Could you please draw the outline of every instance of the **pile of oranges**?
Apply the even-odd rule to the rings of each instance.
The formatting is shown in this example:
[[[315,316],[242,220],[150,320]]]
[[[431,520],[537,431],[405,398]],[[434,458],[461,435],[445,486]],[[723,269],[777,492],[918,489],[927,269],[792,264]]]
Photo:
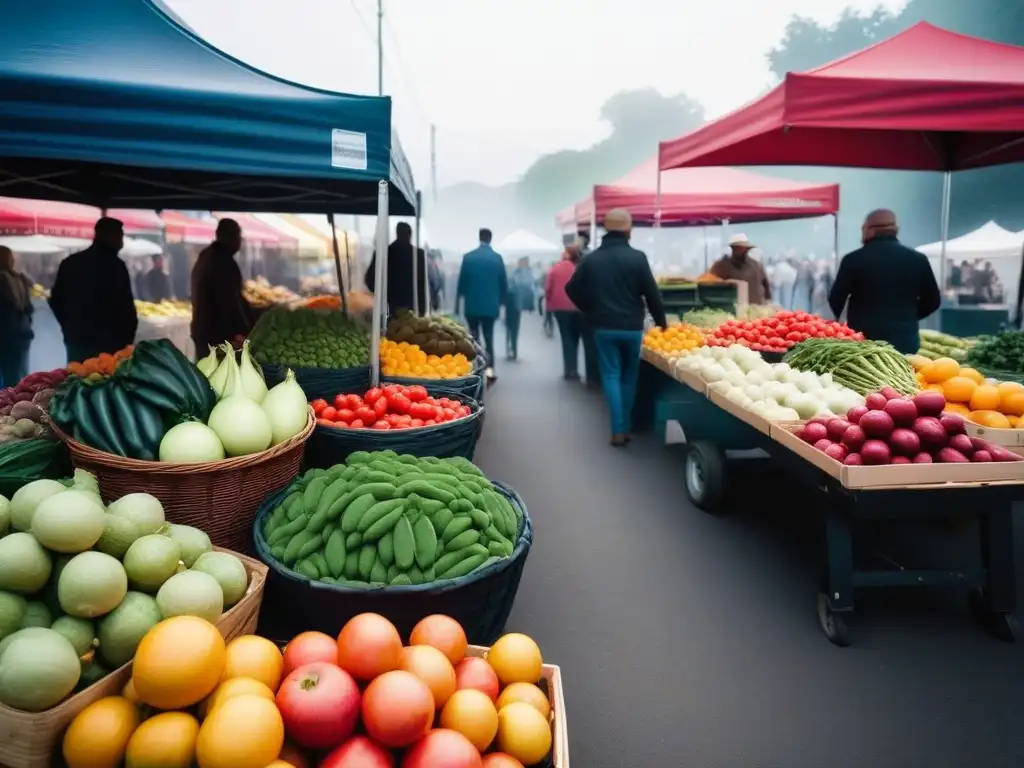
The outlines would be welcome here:
[[[915,369],[918,382],[922,388],[943,393],[947,402],[947,411],[955,413],[978,425],[990,428],[1007,429],[1024,428],[1024,385],[1012,381],[999,382],[986,378],[977,370],[961,365],[950,357],[931,360],[912,355],[910,360]]]
[[[426,354],[418,345],[386,339],[382,339],[380,347],[381,371],[385,376],[405,378],[428,379],[452,379],[467,376],[472,372],[472,364],[466,356],[460,353],[440,356]]]
[[[656,326],[650,329],[644,336],[643,343],[645,347],[666,357],[671,358],[682,356],[688,354],[693,350],[705,345],[705,336],[703,331],[695,326],[684,323],[673,323],[664,330]]]

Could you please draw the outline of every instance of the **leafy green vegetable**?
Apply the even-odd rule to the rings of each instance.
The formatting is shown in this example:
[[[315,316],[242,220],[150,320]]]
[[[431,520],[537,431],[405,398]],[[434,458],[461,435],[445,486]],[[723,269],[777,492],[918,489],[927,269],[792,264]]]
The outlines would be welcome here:
[[[249,338],[253,355],[259,363],[284,365],[295,368],[341,369],[367,365],[369,361],[369,331],[364,325],[340,312],[333,310],[277,307],[261,315]]]
[[[990,337],[982,338],[968,353],[967,362],[976,367],[1015,373],[1024,373],[1024,332],[1012,330]]]

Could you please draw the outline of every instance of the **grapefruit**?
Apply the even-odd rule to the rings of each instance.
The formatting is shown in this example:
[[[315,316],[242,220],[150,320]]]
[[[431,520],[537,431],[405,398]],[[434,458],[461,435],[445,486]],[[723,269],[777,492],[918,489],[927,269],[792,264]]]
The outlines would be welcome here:
[[[127,747],[125,768],[191,768],[194,762],[196,744],[200,727],[193,715],[182,712],[166,712],[158,714],[142,723],[131,737]]]
[[[249,677],[261,682],[272,691],[276,692],[282,680],[283,664],[282,653],[272,641],[255,635],[243,635],[231,641],[226,648],[226,661],[223,676],[225,680],[236,677]]]
[[[499,710],[508,704],[519,701],[529,704],[535,708],[546,718],[550,716],[551,707],[547,697],[539,687],[530,683],[513,683],[504,689],[498,699],[497,706]]]
[[[549,723],[533,706],[522,702],[515,702],[502,708],[498,714],[498,730],[496,740],[499,751],[506,753],[517,759],[525,765],[532,765],[541,761],[550,751],[552,743],[552,735]]]
[[[284,743],[284,727],[281,715],[273,701],[257,696],[243,695],[228,699],[216,707],[208,716],[201,726],[196,747],[196,755],[199,768],[264,768],[278,758]]]
[[[536,683],[541,677],[543,660],[539,646],[529,637],[520,633],[510,633],[501,637],[487,652],[486,659],[494,670],[503,686],[517,682]]]
[[[162,621],[147,633],[138,646],[132,672],[132,678],[136,694],[142,702],[160,709],[168,710],[185,708],[197,703],[207,696],[216,688],[224,673],[226,653],[224,640],[217,628],[199,617],[179,616]]]
[[[125,698],[118,696],[109,696],[92,703],[75,716],[64,735],[62,750],[68,768],[117,768],[124,758],[129,741],[140,722],[140,716],[135,706]]]
[[[494,740],[498,729],[498,712],[494,704],[487,694],[475,689],[465,689],[456,692],[449,700],[442,711],[440,721],[441,727],[457,731],[463,735],[480,751],[486,750]]]

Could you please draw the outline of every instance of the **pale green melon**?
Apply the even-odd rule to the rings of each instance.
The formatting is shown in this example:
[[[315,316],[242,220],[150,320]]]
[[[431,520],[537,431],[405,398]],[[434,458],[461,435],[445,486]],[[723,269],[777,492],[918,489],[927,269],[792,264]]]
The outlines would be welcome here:
[[[221,586],[224,596],[224,603],[225,609],[234,605],[245,595],[248,584],[248,576],[244,566],[239,558],[227,552],[208,552],[199,556],[193,565],[192,570],[206,573],[214,577]]]
[[[49,628],[52,623],[52,615],[45,603],[38,601],[32,601],[27,603],[25,612],[22,623],[22,628],[38,627]]]
[[[203,554],[212,551],[213,546],[209,537],[203,530],[190,526],[170,523],[166,535],[179,544],[181,551],[181,559],[187,568],[191,568],[195,561]]]
[[[33,594],[44,587],[51,574],[52,568],[51,556],[31,533],[19,532],[10,534],[0,539],[0,589],[15,592],[26,595]]]
[[[104,530],[104,509],[95,493],[77,490],[69,490],[45,499],[38,505],[32,519],[31,533],[49,550],[67,554],[79,553],[91,548],[100,538]]]
[[[24,597],[10,592],[0,591],[0,641],[21,628],[27,606],[27,602]]]
[[[10,501],[2,495],[0,495],[0,537],[6,536],[10,528],[11,518],[11,508]]]
[[[4,646],[0,651],[0,703],[23,711],[38,712],[53,707],[66,697],[75,687],[81,675],[81,666],[78,655],[68,640],[60,634],[49,629],[33,628],[15,633],[3,641]]]
[[[62,610],[69,615],[89,619],[98,617],[110,612],[119,604],[127,593],[128,581],[125,571],[120,562],[108,555],[93,551],[87,551],[73,557],[64,568],[58,581],[58,597]]]
[[[98,637],[99,641],[99,652],[103,660],[112,668],[116,668],[130,661],[134,656],[138,645],[147,631],[161,621],[163,617],[155,599],[151,596],[140,592],[129,591],[120,604],[100,621]]]
[[[215,623],[223,611],[224,599],[221,587],[213,576],[199,571],[184,571],[173,576],[161,587],[156,597],[157,605],[164,618],[181,615],[195,616],[206,620],[211,623]]]
[[[129,518],[108,513],[104,517],[104,529],[94,548],[99,551],[117,558],[122,559],[130,547],[142,534],[137,525]]]
[[[177,542],[163,535],[151,534],[139,538],[129,547],[123,559],[124,567],[133,589],[148,592],[156,592],[165,581],[175,574],[181,559],[181,549]]]
[[[47,479],[40,479],[27,484],[17,491],[11,499],[11,526],[18,531],[27,531],[31,529],[32,518],[37,508],[42,501],[53,495],[68,491],[67,487],[58,481]]]
[[[108,512],[132,521],[140,531],[140,535],[145,535],[157,533],[165,523],[164,511],[161,502],[149,493],[132,493],[120,498],[108,506]]]
[[[57,618],[49,628],[68,639],[80,657],[92,650],[97,644],[95,629],[92,622],[88,620],[66,615]]]

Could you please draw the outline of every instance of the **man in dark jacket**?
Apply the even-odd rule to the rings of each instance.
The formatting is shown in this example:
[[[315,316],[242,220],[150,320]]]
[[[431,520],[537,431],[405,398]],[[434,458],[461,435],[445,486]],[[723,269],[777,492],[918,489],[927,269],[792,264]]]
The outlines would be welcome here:
[[[103,353],[113,353],[133,343],[138,323],[129,273],[124,261],[118,255],[124,244],[123,223],[117,219],[102,217],[94,225],[94,241],[90,247],[63,260],[59,266],[49,302],[52,310],[62,329],[69,362],[80,362]]]
[[[243,295],[243,277],[234,257],[243,245],[240,225],[234,219],[224,218],[219,221],[214,242],[200,253],[191,275],[191,289],[192,311],[191,333],[198,357],[203,357],[209,347],[229,342],[237,343],[252,330],[253,312]]]
[[[605,236],[600,246],[581,260],[566,287],[566,294],[584,314],[593,332],[603,390],[610,410],[612,431],[611,445],[621,447],[629,441],[630,420],[636,394],[640,356],[646,313],[650,313],[657,325],[664,328],[667,323],[659,291],[645,253],[628,245],[632,223],[630,213],[624,209],[613,209],[604,219]]]
[[[170,279],[163,269],[164,265],[162,253],[152,256],[152,269],[147,272],[144,281],[145,289],[143,298],[150,302],[157,303],[172,298]]]
[[[844,257],[829,295],[829,304],[837,319],[847,307],[847,324],[870,339],[888,342],[903,354],[915,354],[920,346],[919,321],[935,312],[941,304],[940,291],[926,256],[901,244],[897,238],[899,230],[895,214],[888,210],[877,210],[868,215],[862,227],[862,247]]]
[[[389,314],[393,316],[402,310],[410,310],[414,309],[413,294],[413,230],[407,222],[399,222],[396,227],[396,239],[388,246],[386,288]],[[419,315],[425,315],[428,307],[428,289],[429,285],[424,251],[420,247],[417,251],[419,307]],[[374,255],[364,277],[365,283],[370,292],[375,292],[376,266],[376,253]]]

